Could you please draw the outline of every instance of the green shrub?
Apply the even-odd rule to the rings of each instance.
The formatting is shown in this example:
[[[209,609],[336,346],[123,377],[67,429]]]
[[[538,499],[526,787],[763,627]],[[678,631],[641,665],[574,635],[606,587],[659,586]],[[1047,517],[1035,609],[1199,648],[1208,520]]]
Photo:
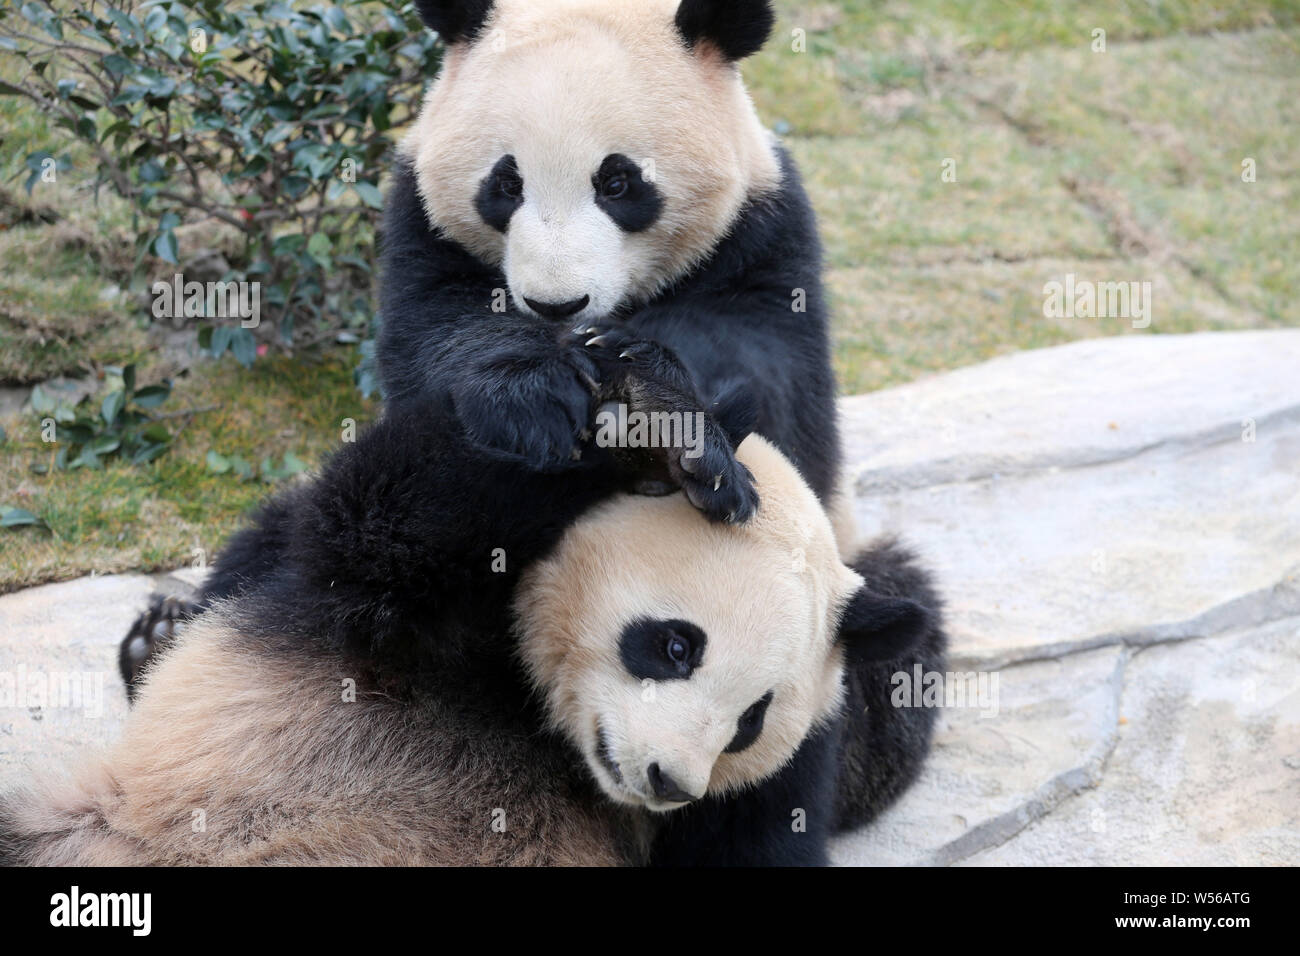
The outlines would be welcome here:
[[[381,205],[379,180],[392,129],[418,108],[423,83],[437,70],[441,49],[409,3],[345,0],[332,4],[292,5],[281,0],[231,3],[220,0],[97,0],[0,0],[0,53],[17,60],[0,93],[30,99],[88,152],[96,166],[95,189],[106,185],[133,204],[137,271],[148,253],[173,266],[185,256],[178,227],[186,223],[219,223],[242,238],[242,251],[232,256],[225,281],[260,282],[262,315],[273,318],[283,341],[335,337],[344,328],[364,326],[370,316],[369,295],[375,222]],[[61,148],[47,145],[26,159],[28,190],[46,172],[67,167]],[[230,335],[205,333],[205,348],[222,345],[251,362],[251,332],[235,328]]]
[[[171,395],[171,382],[137,387],[135,365],[127,365],[121,371],[122,387],[110,390],[100,401],[85,395],[75,406],[70,407],[37,386],[31,394],[32,411],[42,417],[42,435],[57,451],[52,463],[58,469],[100,468],[103,458],[118,457],[133,464],[145,464],[164,454],[171,446],[173,435],[164,422],[150,413]],[[32,467],[36,473],[46,473],[48,466],[39,462]]]

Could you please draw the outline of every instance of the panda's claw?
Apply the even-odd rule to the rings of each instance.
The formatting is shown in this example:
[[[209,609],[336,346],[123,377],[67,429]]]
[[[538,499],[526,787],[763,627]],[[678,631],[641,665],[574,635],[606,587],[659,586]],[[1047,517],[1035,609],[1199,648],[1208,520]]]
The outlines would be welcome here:
[[[649,455],[674,486],[683,489],[692,505],[714,522],[743,523],[753,514],[758,502],[751,475],[737,459],[729,436],[701,404],[690,372],[670,348],[652,340],[636,339],[626,327],[615,326],[606,329],[586,342],[588,346],[601,350],[593,354],[612,392],[611,399],[626,403],[631,411],[680,413],[689,416],[703,412],[703,430],[700,443],[688,449],[683,441]],[[605,364],[616,360],[618,365]]]
[[[183,598],[153,594],[147,609],[134,621],[130,630],[119,646],[119,669],[126,687],[129,701],[134,699],[139,679],[155,654],[173,643],[185,623],[197,613],[196,606]]]

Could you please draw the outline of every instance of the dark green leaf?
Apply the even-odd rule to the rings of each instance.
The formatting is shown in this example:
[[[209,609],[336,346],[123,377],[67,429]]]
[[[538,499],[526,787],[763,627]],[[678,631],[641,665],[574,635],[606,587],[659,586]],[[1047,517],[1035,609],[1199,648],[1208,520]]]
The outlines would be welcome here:
[[[251,331],[247,328],[237,327],[232,330],[230,349],[235,358],[245,367],[251,367],[256,357],[256,341]]]
[[[105,424],[110,425],[114,424],[125,405],[125,391],[119,390],[111,393],[105,397],[101,406],[101,414]]]
[[[104,434],[94,439],[89,446],[92,451],[98,456],[107,455],[119,449],[121,443],[120,438],[111,434]]]
[[[172,386],[165,384],[157,384],[143,387],[134,393],[133,403],[141,408],[154,408],[160,405],[170,396]]]
[[[375,209],[381,209],[383,204],[382,194],[378,187],[369,182],[359,181],[352,186],[359,198],[369,207]]]
[[[156,459],[166,452],[169,446],[169,443],[146,443],[139,448],[131,458],[132,464],[144,464]]]
[[[218,326],[214,328],[211,339],[211,353],[214,357],[219,358],[225,353],[231,342],[233,334],[233,329],[228,326]]]
[[[36,526],[42,528],[48,528],[46,522],[40,517],[25,509],[13,507],[0,508],[0,527]]]
[[[159,444],[165,444],[171,440],[171,436],[165,425],[161,423],[153,423],[144,430],[143,437],[149,442]]]
[[[171,264],[178,264],[178,254],[177,243],[174,233],[169,230],[159,234],[155,240],[153,246],[155,253],[158,257]]]

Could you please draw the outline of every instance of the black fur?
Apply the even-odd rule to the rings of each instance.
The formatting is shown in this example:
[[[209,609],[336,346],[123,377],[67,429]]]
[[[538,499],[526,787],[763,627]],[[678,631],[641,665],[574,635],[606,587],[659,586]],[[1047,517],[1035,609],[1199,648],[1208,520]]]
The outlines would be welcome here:
[[[592,372],[580,344],[551,324],[516,311],[493,312],[494,290],[507,288],[503,273],[482,263],[428,225],[410,166],[398,163],[386,204],[378,359],[387,402],[394,405],[435,396],[453,405],[479,441],[524,457],[536,467],[564,469],[590,413],[589,396],[581,381]],[[840,460],[827,317],[820,277],[820,252],[814,216],[793,164],[782,154],[783,185],[774,194],[750,203],[707,262],[651,301],[629,310],[616,324],[627,336],[668,346],[685,365],[700,397],[741,386],[753,397],[752,426],[789,457],[824,502],[833,490]]]
[[[594,451],[586,465],[563,475],[538,471],[486,452],[468,438],[459,422],[443,408],[389,408],[383,420],[336,454],[306,495],[294,503],[279,568],[236,598],[249,609],[244,630],[275,645],[286,633],[345,652],[391,680],[416,685],[432,674],[442,686],[448,666],[459,673],[472,661],[479,676],[513,684],[509,602],[520,572],[547,552],[586,508],[634,481],[613,456]],[[465,686],[465,693],[491,693],[488,686]]]
[[[910,673],[918,662],[924,672],[944,672],[947,640],[942,621],[942,604],[930,576],[907,549],[888,539],[873,545],[856,558],[851,566],[865,579],[865,589],[882,597],[904,599],[925,609],[918,640],[892,660],[862,660],[847,669],[847,716],[839,749],[839,782],[835,790],[834,830],[841,831],[863,826],[891,804],[915,779],[928,753],[936,714],[932,707],[893,707],[891,676],[902,671]]]
[[[504,155],[480,184],[475,200],[475,208],[486,223],[496,230],[504,233],[514,212],[522,203],[522,182],[514,155]]]
[[[765,695],[747,709],[738,720],[736,734],[722,752],[730,754],[741,752],[751,746],[762,734],[766,712],[774,695],[774,691],[768,691]]]
[[[827,841],[834,829],[834,783],[837,771],[836,756],[844,726],[837,721],[813,733],[780,772],[738,798],[709,797],[667,814],[651,845],[651,863],[657,866],[819,866],[828,864]]]
[[[682,0],[675,17],[676,26],[687,46],[693,49],[703,40],[716,45],[728,59],[735,61],[749,56],[760,49],[770,34],[775,19],[769,0]]]
[[[426,25],[438,33],[446,43],[452,44],[464,41],[473,41],[480,34],[492,8],[492,0],[415,0],[416,7]]]

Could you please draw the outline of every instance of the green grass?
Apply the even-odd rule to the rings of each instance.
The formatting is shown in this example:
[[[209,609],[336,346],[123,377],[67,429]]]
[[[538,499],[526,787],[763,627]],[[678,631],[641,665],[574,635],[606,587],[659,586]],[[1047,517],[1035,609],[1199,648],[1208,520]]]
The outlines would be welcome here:
[[[159,409],[160,413],[217,405],[215,409],[193,415],[182,429],[183,417],[168,420],[179,436],[170,452],[146,467],[113,461],[101,469],[35,474],[32,465],[50,463],[56,448],[41,441],[39,417],[29,413],[5,421],[9,441],[0,446],[0,502],[30,510],[43,518],[52,531],[29,528],[0,532],[0,592],[89,571],[159,570],[194,561],[196,548],[210,558],[248,510],[272,488],[261,480],[241,481],[234,473],[216,474],[207,464],[208,451],[240,456],[253,464],[292,452],[312,466],[343,441],[345,419],[353,419],[359,426],[373,418],[375,403],[363,400],[351,382],[355,356],[338,349],[313,359],[265,358],[246,372],[230,359],[204,366],[177,383],[172,398]]]
[[[781,4],[779,36],[745,69],[762,116],[786,131],[785,141],[799,162],[821,221],[835,321],[836,363],[844,392],[866,391],[1017,350],[1096,336],[1275,326],[1300,323],[1300,28],[1300,5],[1275,3],[998,3],[978,2]],[[1151,281],[1153,290],[1152,326],[1141,333],[1113,320],[1053,320],[1042,316],[1043,285],[1068,273],[1096,281]],[[792,52],[788,39],[795,28],[807,29],[806,53]],[[1244,157],[1256,159],[1257,182],[1240,181]],[[1106,29],[1106,52],[1091,49],[1093,27]],[[946,159],[955,162],[956,182],[942,178]]]
[[[776,34],[743,68],[761,116],[781,134],[801,166],[821,221],[834,314],[835,364],[845,393],[868,391],[1010,352],[1091,337],[1295,325],[1300,313],[1300,5],[1291,0],[857,0],[779,3]],[[0,502],[40,513],[54,531],[0,530],[0,591],[94,571],[166,569],[212,553],[270,486],[214,473],[205,464],[210,449],[256,462],[291,451],[313,466],[339,442],[342,419],[364,422],[376,411],[352,386],[352,348],[258,360],[253,369],[184,360],[128,288],[132,270],[128,209],[109,196],[92,194],[93,166],[75,149],[57,184],[37,183],[30,198],[22,191],[22,156],[38,148],[63,153],[45,120],[13,98],[0,99],[0,385],[35,382],[60,373],[100,376],[105,365],[137,360],[145,382],[189,367],[163,411],[219,405],[188,420],[171,452],[149,466],[36,475],[30,466],[50,458],[31,413],[0,419],[10,438],[0,449]],[[1138,332],[1124,319],[1048,319],[1043,314],[1043,285],[1068,273],[1097,281],[1150,281],[1153,293],[1152,327]],[[1256,182],[1241,182],[1241,161],[1256,159]],[[1106,30],[1106,52],[1090,49],[1097,28]],[[956,161],[956,182],[941,178],[946,159]],[[12,62],[0,57],[0,78],[12,79]]]

